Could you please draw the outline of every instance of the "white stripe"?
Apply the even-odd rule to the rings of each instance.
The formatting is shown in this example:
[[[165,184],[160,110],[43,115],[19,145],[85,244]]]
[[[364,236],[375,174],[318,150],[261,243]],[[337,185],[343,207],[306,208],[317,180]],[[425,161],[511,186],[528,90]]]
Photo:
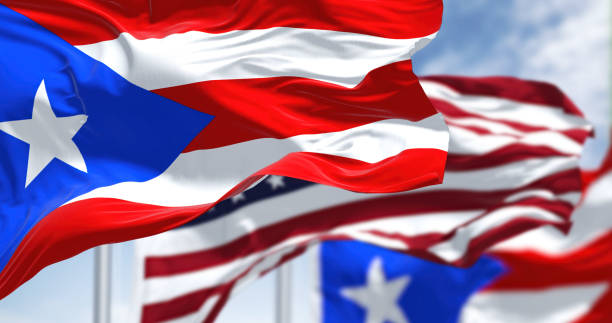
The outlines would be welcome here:
[[[495,228],[503,225],[520,218],[529,218],[534,220],[551,221],[562,223],[564,220],[556,215],[541,208],[535,207],[512,206],[501,208],[483,216],[477,220],[457,229],[452,238],[432,246],[428,250],[448,262],[453,262],[462,258],[467,251],[471,240]]]
[[[399,239],[386,237],[372,233],[368,232],[358,231],[342,230],[344,234],[348,236],[352,240],[360,241],[368,243],[385,248],[397,250],[407,250],[409,247],[407,243]]]
[[[527,189],[511,195],[507,197],[504,201],[506,203],[512,203],[529,198],[541,198],[553,201],[555,200],[564,201],[573,205],[577,205],[582,197],[582,193],[580,191],[576,191],[562,194],[556,195],[550,191],[545,189]]]
[[[459,322],[470,323],[522,323],[526,322],[535,323],[565,323],[574,322],[589,311],[598,299],[608,288],[608,283],[575,285],[543,290],[508,291],[504,292],[494,291],[482,293],[478,293],[471,297],[463,308]]]
[[[578,249],[593,241],[612,230],[612,216],[611,212],[612,208],[612,171],[594,182],[586,193],[581,205],[573,212],[572,217],[573,223],[570,232],[566,235],[554,228],[549,227],[545,227],[530,231],[505,241],[494,247],[494,250],[533,250],[544,253],[554,255],[565,254]]]
[[[496,150],[508,145],[515,144],[523,144],[531,146],[540,146],[552,148],[562,153],[575,155],[579,155],[582,151],[582,145],[558,132],[550,131],[544,131],[527,133],[519,137],[506,135],[479,134],[467,129],[454,126],[449,126],[450,138],[449,152],[456,154],[485,154]]]
[[[301,151],[334,155],[356,159],[372,163],[395,155],[405,150],[419,148],[429,148],[448,151],[448,134],[446,126],[441,116],[437,114],[418,122],[398,119],[389,119],[368,124],[342,131],[328,133],[300,135],[284,139],[262,138],[218,148],[194,151],[180,155],[166,171],[154,179],[144,182],[124,182],[111,186],[99,188],[72,200],[66,204],[85,199],[101,197],[122,199],[140,203],[168,206],[182,206],[197,205],[215,202],[238,183],[259,170],[277,161],[289,153]]]
[[[485,129],[495,134],[503,135],[520,136],[524,136],[526,132],[521,131],[507,125],[503,123],[496,121],[488,120],[472,117],[455,117],[445,116],[445,120],[449,123],[453,123],[455,127],[468,126],[476,127]]]
[[[375,220],[358,222],[354,224],[344,225],[332,231],[334,233],[344,233],[352,235],[359,235],[365,238],[365,231],[378,231],[393,235],[394,234],[401,235],[407,237],[430,233],[447,233],[459,226],[474,219],[483,213],[485,210],[468,210],[466,211],[436,212],[424,212],[420,215],[413,215],[401,217],[384,218]],[[405,245],[399,245],[388,240],[380,240],[381,244],[390,248],[405,249]],[[373,241],[373,239],[381,239],[381,236],[368,236],[368,241]]]
[[[121,33],[117,39],[76,47],[93,58],[102,62],[131,82],[148,90],[212,80],[259,78],[283,76],[305,77],[349,87],[357,85],[367,73],[376,68],[390,63],[409,59],[413,54],[432,40],[436,34],[414,39],[392,39],[353,33],[325,30],[276,27],[267,29],[251,30],[240,30],[217,34],[210,34],[197,31],[175,34],[162,38],[153,38],[140,40],[127,33]]]
[[[322,153],[360,160],[369,163],[376,163],[395,155],[407,149],[430,148],[448,151],[449,134],[448,129],[441,114],[436,114],[417,122],[400,119],[389,119],[368,124],[342,131],[329,133],[300,135],[288,139],[297,145],[301,151]]]
[[[196,271],[168,276],[146,278],[143,294],[145,304],[163,301],[198,290],[222,284],[230,281],[257,260],[280,250],[306,242],[326,234],[338,234],[361,235],[360,230],[377,230],[390,233],[401,233],[405,235],[414,235],[433,232],[445,233],[451,230],[457,226],[478,216],[483,211],[467,211],[463,212],[435,213],[424,215],[380,219],[342,226],[328,232],[319,232],[294,236],[265,250],[253,253],[228,263]],[[166,232],[154,237],[136,240],[137,249],[143,250],[143,255],[149,257],[163,255],[177,255],[183,253],[209,249],[207,244],[189,244],[188,240],[193,237],[192,232],[197,231],[190,228],[183,230],[175,230]],[[383,242],[390,247],[404,248],[405,245],[387,239]],[[209,232],[208,227],[205,223],[200,228]],[[410,232],[406,232],[401,228],[410,228]],[[262,214],[250,214],[254,218]],[[215,240],[213,246],[219,244]]]
[[[476,127],[484,129],[489,131],[494,134],[503,135],[522,137],[534,131],[522,131],[505,124],[500,121],[482,119],[473,117],[456,117],[444,116],[445,120],[449,123],[453,123],[453,127]],[[587,131],[584,128],[583,123],[579,123],[581,124],[576,124],[572,130],[576,130]],[[568,122],[572,122],[569,119]],[[567,137],[568,139],[572,138]],[[558,133],[562,135],[564,134]]]
[[[150,304],[169,300],[191,292],[220,285],[229,282],[252,264],[256,260],[265,253],[256,253],[246,257],[238,259],[229,263],[187,273],[161,277],[146,278],[144,282],[143,297],[143,304]]]
[[[588,130],[592,129],[587,120],[577,116],[567,114],[560,108],[525,103],[496,97],[488,96],[464,95],[446,86],[439,83],[428,81],[422,81],[421,84],[428,97],[440,99],[450,103],[465,111],[491,119],[499,120],[512,121],[532,126],[538,126],[556,130],[566,130],[578,128]]]
[[[498,190],[515,189],[532,183],[546,176],[578,167],[578,157],[548,157],[546,158],[535,158],[509,163],[494,167],[465,171],[446,171],[443,185],[432,186],[419,189],[422,191],[427,191],[441,189],[452,189],[467,190],[479,192],[485,191]]]

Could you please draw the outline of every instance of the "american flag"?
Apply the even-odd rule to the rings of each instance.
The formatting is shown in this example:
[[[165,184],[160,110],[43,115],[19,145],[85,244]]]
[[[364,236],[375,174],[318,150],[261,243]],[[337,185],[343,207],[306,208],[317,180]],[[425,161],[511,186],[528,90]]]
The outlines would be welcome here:
[[[426,78],[421,84],[436,107],[445,117],[452,134],[444,184],[403,193],[366,195],[288,177],[270,176],[254,187],[216,205],[214,209],[180,228],[135,242],[140,275],[137,291],[142,322],[211,322],[231,295],[251,281],[300,254],[310,246],[322,240],[351,239],[367,242],[434,260],[458,265],[469,264],[491,245],[526,231],[545,225],[552,225],[558,230],[568,230],[570,216],[581,195],[581,182],[578,162],[584,142],[591,132],[591,128],[571,101],[555,87],[549,84],[504,77],[474,78],[440,76]]]
[[[268,174],[302,179],[354,191],[378,193],[404,191],[441,182],[448,148],[448,130],[443,119],[426,97],[412,69],[411,56],[435,37],[442,19],[442,0],[377,1],[363,0],[292,0],[203,1],[199,0],[154,1],[46,0],[37,1],[3,0],[0,6],[0,39],[3,51],[23,49],[21,53],[6,54],[5,61],[28,54],[41,57],[27,74],[15,61],[0,62],[12,75],[5,80],[25,79],[29,82],[12,82],[6,95],[14,96],[3,110],[1,139],[11,144],[16,153],[2,160],[2,182],[8,183],[0,198],[8,205],[17,205],[17,211],[0,212],[0,222],[12,225],[0,227],[0,298],[5,296],[49,264],[71,257],[93,246],[143,237],[173,228],[195,218],[225,198],[241,203],[241,192]],[[23,115],[36,119],[30,102],[36,97],[48,119],[59,127],[69,125],[71,129],[58,129],[64,149],[48,152],[55,145],[33,144],[33,139],[45,143],[46,136],[26,136],[13,130]],[[29,143],[43,160],[28,166],[28,177],[19,173],[30,157],[20,151]],[[157,110],[183,111],[184,120],[170,114],[155,118]],[[43,171],[54,158],[62,159],[58,172]],[[103,98],[116,103],[93,109]],[[52,69],[52,74],[40,75],[42,66]],[[61,122],[68,110],[72,123]],[[128,89],[137,94],[128,98],[122,94]],[[35,134],[38,129],[29,127],[26,132]],[[34,77],[39,90],[30,85]],[[20,91],[9,90],[21,86]]]

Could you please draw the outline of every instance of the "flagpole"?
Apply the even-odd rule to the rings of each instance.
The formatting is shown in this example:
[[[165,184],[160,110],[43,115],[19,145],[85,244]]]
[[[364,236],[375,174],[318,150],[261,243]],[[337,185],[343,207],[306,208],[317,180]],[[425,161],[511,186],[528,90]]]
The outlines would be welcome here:
[[[285,263],[276,270],[276,323],[290,323],[291,307],[291,270],[290,263]]]
[[[110,323],[110,311],[111,289],[111,245],[103,245],[95,248],[94,253],[94,318],[93,323]]]

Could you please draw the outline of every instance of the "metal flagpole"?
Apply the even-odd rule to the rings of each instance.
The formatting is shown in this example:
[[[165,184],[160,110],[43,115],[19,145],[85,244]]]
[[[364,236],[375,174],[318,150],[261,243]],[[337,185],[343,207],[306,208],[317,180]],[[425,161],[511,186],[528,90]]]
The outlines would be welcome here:
[[[94,323],[110,323],[110,311],[111,289],[111,245],[103,245],[95,248],[94,255],[95,260],[94,265]]]
[[[285,264],[276,269],[276,323],[290,323],[291,307],[291,270],[290,263],[285,263]]]

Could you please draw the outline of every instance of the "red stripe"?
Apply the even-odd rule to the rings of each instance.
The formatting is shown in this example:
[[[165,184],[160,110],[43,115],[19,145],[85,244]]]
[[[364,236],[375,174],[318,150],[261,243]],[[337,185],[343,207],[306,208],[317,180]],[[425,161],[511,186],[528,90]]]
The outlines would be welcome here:
[[[461,128],[475,133],[481,135],[499,135],[499,133],[496,133],[484,127],[477,126],[473,125],[465,125],[458,123],[456,117],[454,120],[452,117],[448,117],[448,115],[445,115],[445,121],[449,127],[457,128]],[[510,136],[514,138],[519,138],[522,136],[518,135],[510,134],[505,134],[504,132],[504,135]]]
[[[434,107],[447,118],[472,118],[490,121],[508,126],[518,131],[527,133],[531,132],[548,131],[553,131],[564,135],[580,144],[583,144],[589,136],[592,136],[592,131],[579,128],[564,130],[558,130],[545,127],[527,125],[522,123],[506,120],[493,119],[482,115],[472,113],[455,106],[451,103],[446,101],[434,98],[429,98]],[[478,131],[485,133],[490,131],[483,128],[472,126],[461,126],[470,129],[480,129]],[[456,122],[450,121],[449,123],[457,124]]]
[[[432,81],[440,83],[449,87],[459,92],[464,95],[475,95],[488,96],[507,99],[527,103],[542,105],[554,108],[561,108],[566,113],[582,117],[582,112],[577,107],[559,88],[552,84],[548,83],[528,80],[524,80],[512,77],[472,77],[441,75],[431,76],[423,77],[422,80]]]
[[[608,232],[601,237],[581,248],[559,255],[548,255],[532,251],[498,251],[491,253],[496,257],[500,258],[509,269],[505,275],[488,287],[485,291],[530,290],[537,290],[572,285],[596,283],[608,283],[607,289],[594,305],[587,313],[579,318],[576,322],[586,323],[597,322],[608,322],[612,316],[612,267],[612,255],[609,250],[612,243],[612,232]]]
[[[204,303],[210,298],[216,295],[220,296],[234,284],[234,279],[228,283],[207,288],[188,293],[167,301],[151,304],[144,305],[142,310],[141,323],[155,323],[169,320],[197,312]]]
[[[431,185],[440,184],[443,178],[447,152],[436,149],[409,149],[376,163],[369,163],[354,159],[325,154],[302,152],[290,153],[277,162],[259,171],[253,175],[261,175],[270,174],[291,177],[363,193],[387,193],[405,191]]]
[[[417,121],[437,113],[425,94],[412,70],[411,61],[402,61],[372,70],[356,88],[348,88],[311,79],[292,77],[280,77],[257,79],[225,80],[210,81],[156,90],[154,92],[187,106],[215,116],[213,120],[201,134],[184,151],[215,148],[260,138],[285,138],[297,135],[338,131],[344,130],[376,121],[393,118]],[[410,107],[405,106],[410,101]]]
[[[592,132],[587,130],[578,128],[565,130],[554,130],[545,128],[531,127],[537,129],[529,129],[527,132],[525,128],[520,130],[525,133],[544,131],[553,131],[563,135],[579,144],[583,144],[587,137],[592,136]],[[465,125],[458,123],[459,119],[447,116],[446,117],[445,122],[454,128],[462,128],[481,135],[500,135],[509,136],[515,138],[521,138],[526,135],[520,134],[516,134],[495,132],[488,129],[487,128],[474,125]],[[509,125],[505,121],[495,120],[494,122]],[[485,120],[487,118],[480,118]],[[518,130],[520,129],[514,128]]]
[[[612,281],[612,255],[609,250],[612,245],[612,231],[583,247],[576,250],[558,255],[549,255],[534,251],[496,251],[490,253],[501,260],[510,269],[507,273],[490,286],[487,290],[515,290],[538,289],[555,286],[604,281]]]
[[[148,1],[140,0],[107,1],[89,0],[39,0],[35,1],[15,0],[1,0],[5,5],[29,17],[74,45],[88,44],[116,38],[119,33],[128,32],[139,39],[152,38],[160,38],[172,34],[190,31],[202,31],[210,33],[220,33],[237,30],[261,29],[275,27],[288,27],[318,29],[352,32],[392,38],[418,38],[434,33],[440,28],[443,5],[441,0],[381,0],[377,1],[365,0],[294,0],[290,1],[276,0],[155,0]]]
[[[201,214],[208,209],[209,205],[186,207],[164,207],[141,204],[112,199],[89,199],[70,204],[56,209],[43,218],[24,238],[8,263],[0,274],[0,299],[2,299],[45,267],[62,260],[69,258],[98,245],[125,241],[152,235],[168,230],[187,222]]]
[[[484,209],[492,209],[509,205],[504,201],[508,196],[527,189],[546,188],[557,194],[581,190],[579,180],[573,181],[567,176],[577,177],[577,171],[555,174],[530,185],[516,190],[491,192],[453,191],[437,191],[396,195],[362,200],[303,214],[259,229],[218,247],[180,255],[147,257],[145,268],[145,277],[165,276],[194,271],[226,263],[273,246],[284,240],[297,235],[326,232],[344,225],[382,218],[397,217],[433,212]],[[532,205],[544,206],[552,212],[558,213],[561,218],[569,217],[567,203],[562,201],[548,202],[538,200],[537,204]],[[521,200],[510,205],[523,205],[531,200]],[[418,245],[410,241],[410,245],[415,249]]]
[[[504,146],[485,154],[475,155],[448,154],[446,171],[465,171],[493,167],[534,158],[540,158],[558,156],[569,157],[575,155],[563,153],[546,146],[536,146],[518,143]]]

